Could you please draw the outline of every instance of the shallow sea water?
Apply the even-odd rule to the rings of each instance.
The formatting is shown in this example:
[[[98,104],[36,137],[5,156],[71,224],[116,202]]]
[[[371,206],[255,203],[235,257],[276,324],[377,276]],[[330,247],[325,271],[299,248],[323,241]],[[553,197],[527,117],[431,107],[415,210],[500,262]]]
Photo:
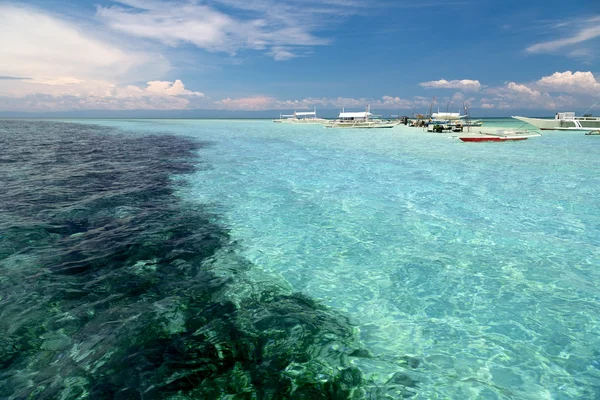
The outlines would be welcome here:
[[[341,321],[337,339],[322,346],[344,354],[342,362],[335,356],[316,362],[322,369],[315,381],[333,381],[337,370],[362,377],[346,381],[344,396],[376,398],[459,399],[600,399],[600,270],[600,177],[597,170],[600,137],[573,133],[549,132],[540,137],[514,143],[464,143],[448,134],[436,134],[402,126],[380,130],[335,130],[314,126],[288,126],[265,121],[115,120],[89,122],[125,135],[161,135],[170,140],[206,144],[192,151],[199,155],[194,171],[167,171],[174,201],[191,209],[201,208],[203,221],[213,223],[223,245],[211,251],[210,274],[242,276],[244,284],[230,283],[224,297],[241,308],[252,290],[275,287],[287,296],[297,291],[327,307],[311,306],[310,312],[324,314],[313,320]],[[305,358],[281,363],[289,374],[316,368]],[[166,306],[172,332],[184,331],[182,314]],[[74,338],[64,331],[50,342],[65,350]],[[485,128],[520,126],[511,120],[487,121]],[[230,272],[230,263],[248,263],[241,274]],[[185,292],[188,277],[180,277],[176,286]],[[33,261],[13,256],[10,266]],[[289,340],[283,347],[294,342],[294,330],[284,331]],[[137,268],[156,268],[146,261]],[[193,231],[194,221],[185,228]]]

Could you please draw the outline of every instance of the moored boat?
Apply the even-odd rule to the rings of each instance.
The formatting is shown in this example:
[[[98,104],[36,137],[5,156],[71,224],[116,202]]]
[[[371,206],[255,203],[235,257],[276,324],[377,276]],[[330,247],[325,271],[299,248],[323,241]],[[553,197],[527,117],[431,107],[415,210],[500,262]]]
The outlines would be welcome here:
[[[466,142],[495,142],[516,141],[525,140],[532,137],[537,137],[542,135],[538,133],[530,131],[502,130],[498,130],[494,132],[484,132],[480,131],[476,133],[472,134],[463,135],[458,137],[461,141]]]
[[[293,115],[288,115],[280,114],[280,117],[277,119],[272,120],[272,122],[277,123],[283,123],[283,121],[288,119],[293,118]]]
[[[554,119],[544,118],[536,118],[516,116],[511,116],[513,118],[532,125],[541,130],[579,131],[591,132],[596,131],[600,131],[600,117],[594,117],[589,115],[579,116],[575,116],[575,112],[560,112],[556,114]]]
[[[451,112],[439,112],[439,109],[438,112],[432,114],[432,118],[435,120],[458,120],[462,119],[466,117],[466,115],[461,115],[460,113],[456,112],[457,113]]]
[[[328,120],[316,117],[316,109],[311,112],[298,112],[294,111],[294,113],[289,115],[280,115],[280,118],[272,121],[278,123],[291,124],[320,124],[327,123]]]
[[[365,112],[345,112],[343,109],[336,120],[328,121],[324,126],[328,128],[392,128],[400,124],[400,120],[392,121],[386,121],[376,118],[371,118],[374,116],[370,111],[370,106],[368,106]]]

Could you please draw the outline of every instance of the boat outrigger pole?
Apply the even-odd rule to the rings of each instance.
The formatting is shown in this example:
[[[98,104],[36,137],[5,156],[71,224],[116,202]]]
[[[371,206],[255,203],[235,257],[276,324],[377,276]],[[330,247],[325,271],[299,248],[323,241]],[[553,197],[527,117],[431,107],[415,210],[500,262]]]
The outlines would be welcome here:
[[[583,115],[587,114],[588,110],[589,111],[597,105],[600,100],[595,103],[589,108],[587,108],[589,109],[585,111]]]

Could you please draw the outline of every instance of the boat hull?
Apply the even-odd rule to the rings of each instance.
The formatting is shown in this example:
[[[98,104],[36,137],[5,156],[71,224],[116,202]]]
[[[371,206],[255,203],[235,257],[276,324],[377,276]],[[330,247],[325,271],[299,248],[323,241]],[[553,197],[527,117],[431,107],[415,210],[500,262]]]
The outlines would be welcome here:
[[[324,119],[284,119],[280,121],[280,122],[284,124],[315,124],[315,125],[328,123],[328,121]]]
[[[511,116],[513,118],[532,125],[541,130],[579,131],[596,131],[600,130],[600,118],[595,118],[577,117],[574,119],[549,119],[535,118],[516,116]]]
[[[460,140],[464,142],[499,142],[514,141],[525,140],[529,138],[527,137],[459,137]]]
[[[459,139],[464,142],[495,142],[514,141],[525,140],[531,137],[538,137],[542,135],[538,133],[533,131],[500,130],[495,131],[497,132],[489,132],[481,131],[477,134],[473,134],[469,135],[459,136]]]
[[[328,128],[356,129],[367,129],[380,128],[378,129],[385,128],[392,128],[398,125],[400,123],[342,123],[335,123],[331,124],[324,125]]]

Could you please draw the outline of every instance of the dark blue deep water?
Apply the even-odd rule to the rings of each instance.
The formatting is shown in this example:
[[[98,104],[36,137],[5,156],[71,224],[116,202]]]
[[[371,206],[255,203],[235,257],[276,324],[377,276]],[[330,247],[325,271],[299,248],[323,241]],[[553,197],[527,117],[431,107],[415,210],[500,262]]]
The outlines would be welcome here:
[[[387,388],[366,388],[364,375],[350,363],[355,357],[370,357],[370,352],[359,346],[353,326],[346,317],[280,285],[252,282],[246,273],[255,266],[238,255],[236,243],[231,240],[227,230],[218,224],[219,216],[210,214],[200,203],[189,204],[174,194],[184,175],[211,168],[201,157],[209,143],[180,136],[126,132],[107,127],[59,122],[0,120],[0,399],[238,399],[389,398],[412,394],[419,384],[403,374],[394,375]],[[418,368],[418,360],[406,357],[407,368]]]

